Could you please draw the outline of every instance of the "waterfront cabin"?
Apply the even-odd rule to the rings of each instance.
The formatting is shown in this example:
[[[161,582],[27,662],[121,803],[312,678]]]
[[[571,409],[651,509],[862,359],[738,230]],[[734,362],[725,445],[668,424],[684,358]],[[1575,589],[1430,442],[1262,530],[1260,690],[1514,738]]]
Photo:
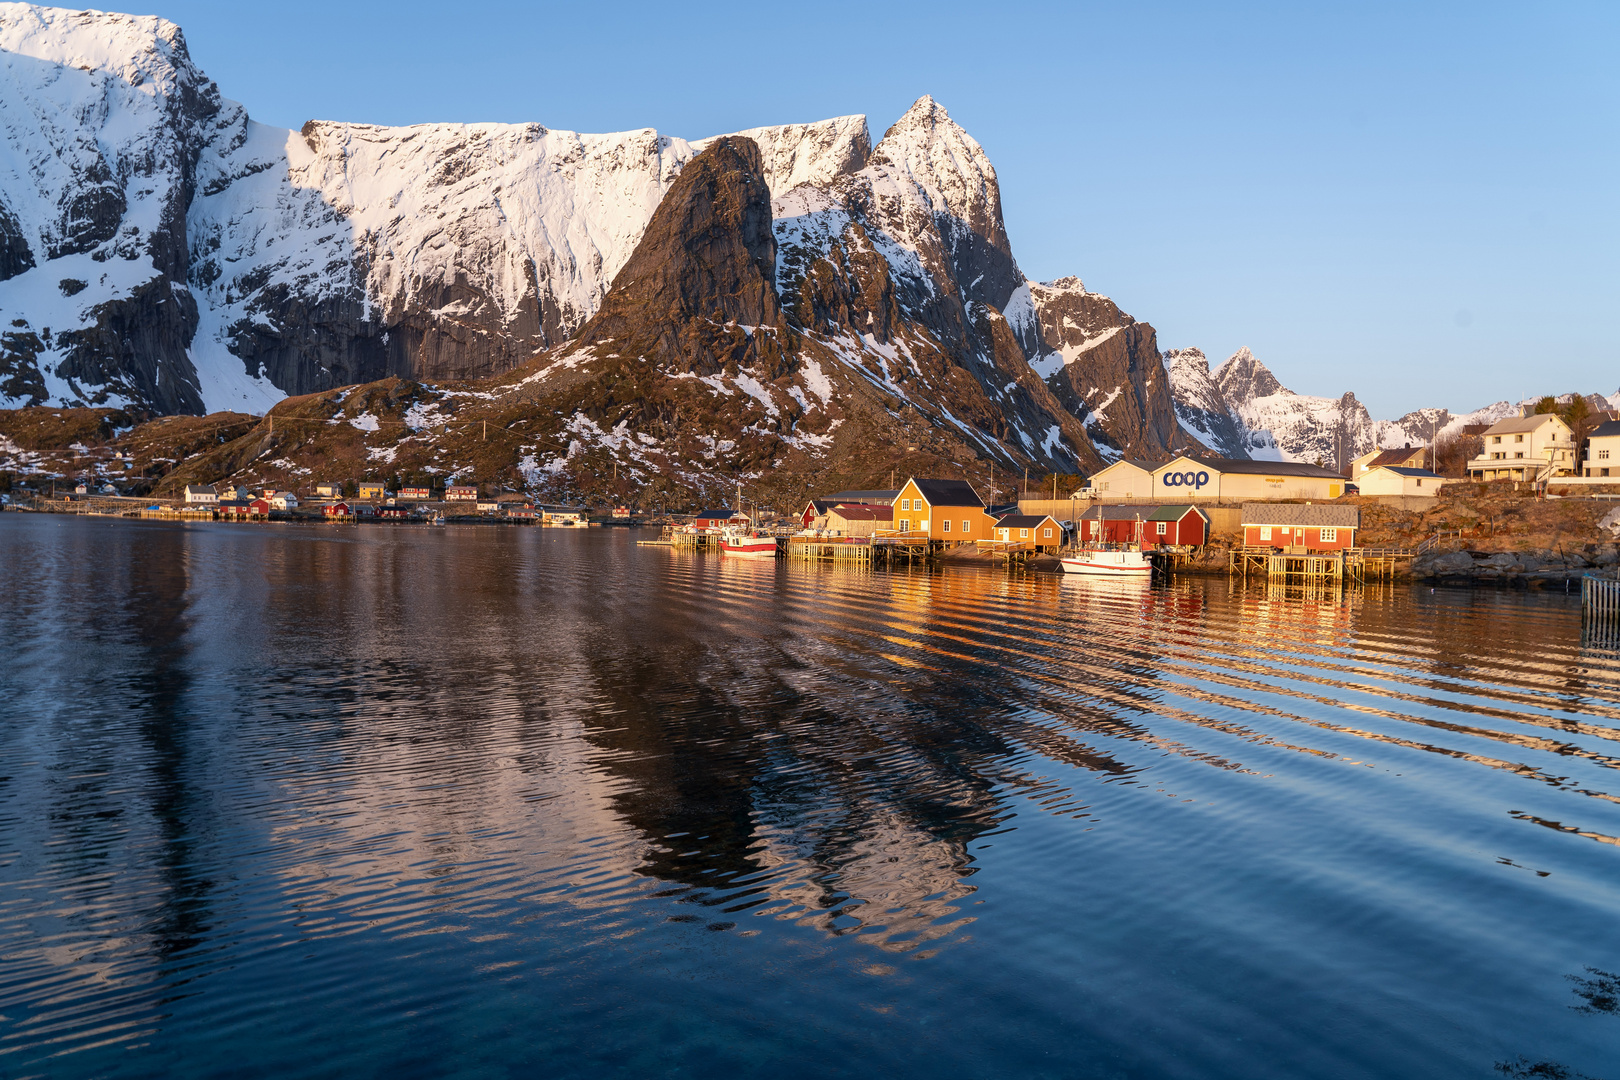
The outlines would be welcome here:
[[[251,501],[244,499],[229,499],[216,502],[216,511],[227,518],[247,517],[251,515]]]
[[[903,535],[919,535],[925,539],[947,545],[954,545],[992,538],[991,530],[995,521],[987,512],[983,501],[967,481],[913,477],[901,488],[893,510],[894,532]]]
[[[357,498],[364,500],[382,500],[387,498],[388,494],[385,484],[377,482],[361,481],[357,489]]]
[[[1211,520],[1202,510],[1192,504],[1172,504],[1153,507],[1152,512],[1144,519],[1143,546],[1202,546],[1208,541]]]
[[[1467,474],[1472,479],[1487,481],[1495,480],[1536,481],[1570,473],[1575,469],[1577,442],[1569,426],[1554,414],[1535,414],[1504,419],[1491,425],[1482,435],[1483,453],[1467,463]]]
[[[1011,543],[1031,545],[1035,551],[1043,553],[1055,553],[1063,542],[1063,530],[1061,525],[1049,515],[1031,515],[1009,514],[997,519],[992,527],[994,540]]]
[[[693,527],[699,531],[720,529],[728,525],[747,525],[749,521],[748,517],[744,514],[727,509],[701,510],[693,519]]]
[[[326,482],[315,484],[315,494],[317,498],[342,498],[344,482]]]
[[[1611,477],[1620,480],[1620,420],[1609,420],[1596,427],[1589,436],[1582,466],[1583,475],[1587,477],[1607,478]]]
[[[834,535],[848,537],[865,537],[874,535],[877,531],[887,531],[893,527],[893,507],[884,505],[841,505],[830,508],[826,513],[824,529]]]
[[[1359,527],[1359,508],[1351,506],[1320,505],[1316,504],[1251,502],[1243,504],[1241,518],[1245,546],[1279,549],[1289,553],[1338,552],[1355,546],[1355,534]]]
[[[289,491],[276,491],[267,496],[267,500],[273,509],[284,510],[295,509],[299,504],[296,495]]]
[[[445,490],[445,501],[457,501],[476,502],[478,498],[478,489],[476,485],[457,485],[453,484],[447,486]]]
[[[1358,481],[1361,495],[1438,496],[1446,480],[1429,470],[1417,467],[1393,466],[1378,466],[1365,472]]]
[[[1149,530],[1145,519],[1158,508],[1150,505],[1118,505],[1096,504],[1085,510],[1077,523],[1077,541],[1083,544],[1132,544],[1147,542]]]
[[[1095,498],[1106,500],[1115,499],[1152,498],[1153,493],[1153,465],[1144,461],[1122,459],[1091,476],[1089,485]]]
[[[412,513],[411,508],[394,505],[386,505],[376,509],[376,514],[380,519],[399,520],[407,519]]]
[[[400,499],[420,501],[426,501],[431,499],[432,493],[430,488],[422,487],[402,487],[398,495]]]
[[[268,500],[264,498],[260,498],[250,501],[250,516],[259,518],[268,519],[273,508]]]
[[[811,529],[817,520],[823,518],[836,504],[824,499],[811,499],[799,516],[800,529]]]
[[[323,515],[328,518],[346,518],[352,515],[351,507],[345,502],[340,501],[323,507]]]
[[[184,489],[184,502],[189,505],[215,505],[218,501],[218,496],[214,487],[210,485],[186,485]]]

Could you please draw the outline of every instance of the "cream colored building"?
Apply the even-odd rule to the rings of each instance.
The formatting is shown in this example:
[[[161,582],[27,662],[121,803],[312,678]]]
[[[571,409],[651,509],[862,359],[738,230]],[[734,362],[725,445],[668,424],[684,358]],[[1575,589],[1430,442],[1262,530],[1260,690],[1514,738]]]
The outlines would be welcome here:
[[[1271,462],[1182,455],[1153,470],[1150,497],[1167,502],[1236,502],[1266,500],[1324,500],[1338,498],[1344,494],[1345,480],[1339,473],[1323,467],[1299,462]]]
[[[1437,496],[1447,479],[1426,469],[1398,466],[1381,466],[1365,471],[1358,482],[1361,495]]]
[[[184,503],[195,505],[200,504],[205,505],[217,503],[218,499],[215,487],[204,485],[186,485],[184,492]]]
[[[1153,467],[1147,463],[1123,459],[1092,475],[1090,482],[1095,497],[1102,500],[1136,498],[1148,499],[1152,497]]]
[[[1589,435],[1581,473],[1588,478],[1614,478],[1620,483],[1620,420],[1611,420],[1600,425]]]
[[[1377,448],[1352,460],[1351,465],[1351,481],[1358,483],[1362,475],[1371,469],[1390,466],[1412,468],[1424,468],[1428,462],[1429,451],[1428,447],[1414,447],[1409,446],[1399,449],[1387,449]]]
[[[1577,446],[1571,430],[1563,420],[1551,413],[1502,419],[1483,432],[1483,453],[1467,463],[1469,478],[1484,480],[1538,481],[1575,472]]]

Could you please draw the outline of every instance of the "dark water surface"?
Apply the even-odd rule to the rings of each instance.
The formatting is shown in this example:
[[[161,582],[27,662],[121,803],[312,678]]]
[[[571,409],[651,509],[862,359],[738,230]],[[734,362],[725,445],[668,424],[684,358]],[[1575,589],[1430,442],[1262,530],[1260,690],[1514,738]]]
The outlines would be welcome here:
[[[1582,645],[1578,607],[1566,597],[1394,587],[1318,602],[1200,579],[1155,589],[983,572],[866,572],[639,549],[630,530],[175,525],[0,514],[0,1076],[1494,1077],[1497,1062],[1620,1076],[1620,1020],[1590,969],[1620,973],[1620,658]]]

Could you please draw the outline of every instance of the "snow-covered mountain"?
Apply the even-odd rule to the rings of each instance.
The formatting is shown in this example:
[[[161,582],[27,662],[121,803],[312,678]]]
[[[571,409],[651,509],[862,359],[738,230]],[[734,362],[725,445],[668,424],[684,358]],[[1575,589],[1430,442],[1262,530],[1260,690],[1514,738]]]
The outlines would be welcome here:
[[[160,19],[0,3],[4,169],[0,175],[0,308],[9,325],[0,341],[0,404],[130,404],[160,412],[263,409],[281,398],[395,375],[436,381],[499,374],[569,340],[597,310],[683,166],[721,137],[689,141],[650,130],[591,136],[529,124],[438,124],[393,128],[312,120],[296,132],[255,123],[192,64],[180,28]],[[967,433],[983,452],[1071,468],[1097,460],[1085,428],[1027,362],[1046,353],[1032,287],[1019,272],[1003,225],[996,173],[979,145],[925,96],[873,148],[864,116],[739,132],[758,146],[780,254],[775,281],[792,318],[828,334],[893,397]],[[983,393],[959,398],[965,376]]]
[[[1182,425],[1208,445],[1230,456],[1246,456],[1261,460],[1320,462],[1333,468],[1375,447],[1393,448],[1422,445],[1458,431],[1466,425],[1491,422],[1517,413],[1523,403],[1498,402],[1461,414],[1437,407],[1416,410],[1394,421],[1376,421],[1350,390],[1337,399],[1302,395],[1287,389],[1248,348],[1241,348],[1212,372],[1202,351],[1194,349],[1173,350],[1163,355],[1174,391],[1176,413]]]

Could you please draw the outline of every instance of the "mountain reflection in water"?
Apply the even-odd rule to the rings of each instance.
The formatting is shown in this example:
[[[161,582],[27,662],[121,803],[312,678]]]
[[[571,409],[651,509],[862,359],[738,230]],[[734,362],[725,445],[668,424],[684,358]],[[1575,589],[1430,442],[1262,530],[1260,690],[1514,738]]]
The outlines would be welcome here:
[[[878,573],[636,548],[631,530],[160,525],[0,514],[7,587],[0,615],[0,1073],[17,1076],[642,1074],[1024,1076],[1480,1076],[1544,1063],[1601,1076],[1620,1058],[1620,1018],[1571,994],[1620,969],[1620,655],[1583,644],[1578,607],[1568,596],[1385,587],[1330,598],[1195,580],[1164,587],[978,572]]]

